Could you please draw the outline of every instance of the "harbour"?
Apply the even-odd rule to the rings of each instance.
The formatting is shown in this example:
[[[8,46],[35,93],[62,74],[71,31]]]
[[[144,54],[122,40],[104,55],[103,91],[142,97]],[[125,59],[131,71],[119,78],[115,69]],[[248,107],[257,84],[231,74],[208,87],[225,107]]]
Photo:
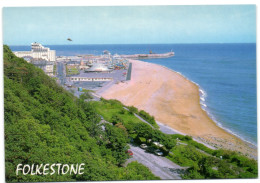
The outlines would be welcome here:
[[[129,59],[137,59],[168,58],[174,56],[174,52],[172,51],[164,53],[154,53],[150,50],[148,54],[112,54],[107,50],[103,50],[102,54],[98,55],[94,54],[89,54],[61,55],[56,56],[56,50],[46,47],[39,43],[35,42],[31,44],[31,50],[21,51],[14,51],[14,54],[19,57],[24,58],[28,62],[33,64],[37,67],[41,68],[45,73],[51,77],[55,78],[58,83],[67,90],[72,92],[75,95],[79,97],[85,91],[92,91],[89,93],[93,96],[94,100],[98,94],[109,88],[110,86],[128,81],[131,79],[132,63],[129,62]]]

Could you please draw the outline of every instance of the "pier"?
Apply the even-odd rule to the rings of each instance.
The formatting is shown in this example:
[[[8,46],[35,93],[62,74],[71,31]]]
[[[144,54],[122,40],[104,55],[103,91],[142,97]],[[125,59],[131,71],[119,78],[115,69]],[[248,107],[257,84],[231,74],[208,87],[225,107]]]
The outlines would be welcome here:
[[[166,52],[168,53],[156,54],[155,53],[149,54],[142,54],[126,55],[121,55],[120,54],[121,58],[130,59],[145,59],[160,58],[166,58],[174,56],[174,52]]]
[[[145,59],[162,58],[166,58],[174,56],[175,53],[171,51],[171,52],[157,54],[157,53],[141,54],[125,55],[116,55],[117,58],[124,59]],[[83,59],[88,59],[103,60],[104,58],[104,56],[92,55],[80,55],[78,56],[85,58]],[[67,58],[71,59],[70,57]]]

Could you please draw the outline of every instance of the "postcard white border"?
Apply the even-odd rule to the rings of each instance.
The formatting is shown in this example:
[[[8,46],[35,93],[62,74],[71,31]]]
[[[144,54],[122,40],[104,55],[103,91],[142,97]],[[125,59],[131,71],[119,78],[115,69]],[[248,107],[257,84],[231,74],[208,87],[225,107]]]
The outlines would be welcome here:
[[[20,7],[43,6],[104,6],[124,6],[147,5],[219,5],[248,4],[257,4],[257,21],[258,19],[258,9],[260,3],[256,0],[220,0],[216,1],[202,0],[181,0],[183,1],[173,0],[133,0],[129,1],[115,0],[97,0],[93,1],[83,0],[36,0],[1,0],[0,5],[1,9],[0,10],[0,59],[3,58],[3,44],[2,25],[2,7]],[[1,103],[0,108],[0,117],[1,115],[0,124],[0,178],[0,182],[4,182],[5,173],[4,158],[4,115],[4,111],[3,103],[4,105],[3,84],[3,64],[2,62],[0,65],[0,99]],[[177,180],[168,181],[166,182],[179,183],[190,182],[194,183],[207,182],[223,182],[221,181],[230,182],[255,182],[260,181],[257,179],[227,179],[223,180],[185,180],[175,181]],[[257,72],[257,91],[259,91],[259,73]],[[258,55],[257,57],[257,70],[259,72]],[[257,34],[259,29],[259,23],[257,23]],[[257,53],[260,53],[259,47],[257,45]],[[259,108],[257,108],[257,113],[259,114]],[[163,181],[152,181],[155,183]],[[259,115],[257,117],[257,121],[259,121]],[[257,43],[259,40],[258,35],[257,37]],[[258,134],[258,143],[259,141],[259,132]],[[258,126],[258,133],[259,131],[259,124]],[[258,163],[258,167],[260,167],[259,162]],[[141,181],[144,182],[150,182],[148,181]],[[257,105],[259,102],[257,99]],[[120,182],[122,181],[115,181]],[[126,181],[121,182],[123,183]],[[258,153],[259,156],[259,150]]]

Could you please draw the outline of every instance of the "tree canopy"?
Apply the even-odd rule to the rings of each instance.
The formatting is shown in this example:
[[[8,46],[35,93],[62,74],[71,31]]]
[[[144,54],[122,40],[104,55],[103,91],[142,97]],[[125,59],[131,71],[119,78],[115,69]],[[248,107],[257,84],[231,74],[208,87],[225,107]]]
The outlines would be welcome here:
[[[121,164],[126,161],[128,157],[124,150],[127,146],[128,140],[127,136],[122,129],[116,126],[107,125],[105,133],[99,124],[100,117],[90,103],[84,101],[85,97],[77,98],[70,93],[66,91],[40,69],[22,59],[15,56],[8,46],[4,46],[4,96],[5,158],[6,182],[46,181],[107,180],[143,180],[160,179],[151,173],[149,169],[136,162],[131,163],[126,167],[121,167]],[[70,164],[85,163],[85,173],[81,175],[72,175],[68,174],[64,175],[29,175],[15,174],[16,166],[19,164],[36,164],[57,163]]]

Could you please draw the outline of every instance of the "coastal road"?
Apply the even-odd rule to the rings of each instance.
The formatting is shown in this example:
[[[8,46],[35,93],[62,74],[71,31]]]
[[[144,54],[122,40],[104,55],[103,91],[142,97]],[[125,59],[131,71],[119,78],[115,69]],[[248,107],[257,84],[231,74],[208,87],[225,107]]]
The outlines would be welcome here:
[[[129,160],[125,163],[127,164],[133,161],[137,161],[150,169],[153,174],[161,178],[161,179],[168,180],[181,179],[180,174],[181,171],[182,173],[185,169],[184,167],[180,167],[180,166],[174,163],[168,159],[164,157],[158,156],[154,154],[146,152],[145,150],[140,148],[140,147],[132,145],[130,145],[130,149],[133,153],[133,154],[132,158],[128,159]]]
[[[182,133],[173,129],[167,125],[161,123],[157,121],[156,122],[158,126],[159,126],[161,131],[166,134],[177,134],[186,135]]]

